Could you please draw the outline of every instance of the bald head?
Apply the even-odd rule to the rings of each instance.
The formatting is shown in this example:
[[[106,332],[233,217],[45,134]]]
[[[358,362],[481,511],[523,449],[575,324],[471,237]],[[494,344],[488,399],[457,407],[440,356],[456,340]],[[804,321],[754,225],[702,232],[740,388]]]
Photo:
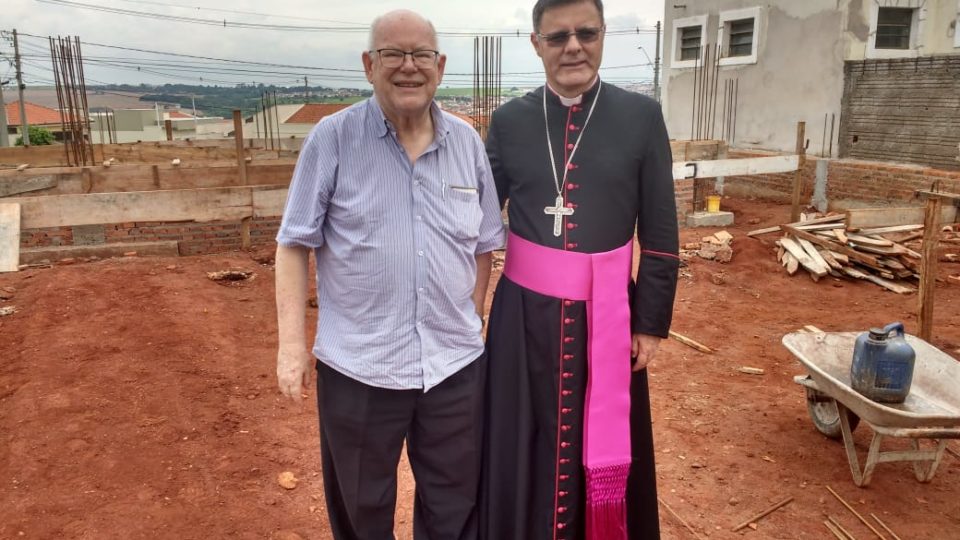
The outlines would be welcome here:
[[[389,12],[376,18],[371,24],[368,45],[368,50],[375,50],[384,40],[398,32],[404,34],[413,29],[426,29],[431,37],[431,45],[437,49],[437,39],[435,27],[428,19],[412,11],[402,9]]]

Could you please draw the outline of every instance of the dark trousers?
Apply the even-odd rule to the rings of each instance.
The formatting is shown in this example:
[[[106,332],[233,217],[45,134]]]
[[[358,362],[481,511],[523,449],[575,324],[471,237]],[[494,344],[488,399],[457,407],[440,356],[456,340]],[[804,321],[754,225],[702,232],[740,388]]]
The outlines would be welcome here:
[[[485,355],[427,392],[420,390],[391,390],[367,386],[317,361],[322,470],[328,515],[334,536],[338,540],[378,540],[393,539],[398,464],[404,441],[416,483],[414,510],[414,538],[418,540],[473,540],[477,533],[476,503],[480,458],[483,364]]]

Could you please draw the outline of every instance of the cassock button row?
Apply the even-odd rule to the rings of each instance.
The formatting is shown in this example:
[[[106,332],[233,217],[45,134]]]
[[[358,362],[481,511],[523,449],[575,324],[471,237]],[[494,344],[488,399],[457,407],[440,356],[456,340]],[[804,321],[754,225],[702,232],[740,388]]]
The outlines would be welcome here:
[[[562,431],[569,431],[571,428],[571,426],[569,425],[562,425],[561,428]]]
[[[561,474],[563,475],[559,475],[560,482],[561,481],[565,481],[569,480],[570,476],[569,475]],[[569,443],[564,443],[562,444],[567,444],[569,447]]]
[[[572,408],[562,408],[561,410],[562,414],[568,414],[572,412]]]
[[[567,243],[566,246],[567,249],[574,249],[579,245],[576,243]]]
[[[568,202],[567,204],[566,202],[566,207],[569,208],[575,209],[578,208],[578,205],[574,203],[570,202]]]
[[[574,355],[570,354],[564,354],[563,357],[564,360],[572,360],[574,357]]]
[[[574,337],[566,336],[568,337],[564,337],[564,343],[572,343],[576,340],[575,339]]]
[[[558,523],[557,526],[558,529],[564,529],[566,526],[566,524],[562,523]]]
[[[575,319],[571,318],[565,318],[564,321],[564,323],[568,325],[573,323],[574,321],[575,323]]]
[[[571,372],[566,372],[562,373],[562,378],[567,379],[571,378],[575,375]]]
[[[570,307],[574,305],[574,301],[570,300],[566,300],[565,299],[564,304],[566,307]]]
[[[561,445],[561,448],[565,449],[571,446],[571,443],[567,442],[561,442],[560,447]],[[569,477],[565,478],[566,475],[561,475],[560,480],[565,480]]]
[[[561,458],[559,461],[560,464],[565,465],[569,464],[572,461],[568,458]],[[565,494],[564,492],[560,492],[563,493],[564,496]]]
[[[573,150],[575,146],[573,143],[568,143],[567,146],[567,150]]]
[[[567,508],[562,506],[557,508],[558,513],[562,514],[566,512],[567,510]]]
[[[564,491],[558,491],[558,496],[563,497],[564,497],[568,495],[568,492]]]
[[[574,223],[569,223],[569,221],[566,225],[566,227],[568,230],[572,230],[577,228],[578,226],[578,224]]]
[[[576,125],[570,124],[569,126],[569,130],[572,131],[574,131],[578,129]]]
[[[569,397],[573,392],[569,390],[562,390],[561,392],[562,396],[567,397]]]

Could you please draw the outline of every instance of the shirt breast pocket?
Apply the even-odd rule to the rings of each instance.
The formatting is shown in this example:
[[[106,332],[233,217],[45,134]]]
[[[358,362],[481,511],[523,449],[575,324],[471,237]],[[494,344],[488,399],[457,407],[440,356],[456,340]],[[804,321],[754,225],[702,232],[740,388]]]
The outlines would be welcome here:
[[[482,219],[482,214],[479,197],[479,191],[475,188],[451,186],[447,186],[445,196],[442,202],[445,212],[445,218],[446,230],[455,238],[467,241],[475,241],[479,238],[480,226]]]

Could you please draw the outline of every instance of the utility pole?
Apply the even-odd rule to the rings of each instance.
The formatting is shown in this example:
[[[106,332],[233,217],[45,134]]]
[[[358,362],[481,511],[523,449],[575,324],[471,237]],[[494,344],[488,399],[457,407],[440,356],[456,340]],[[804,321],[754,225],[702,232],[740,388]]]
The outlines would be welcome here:
[[[310,98],[308,81],[308,77],[304,75],[305,91],[305,99],[306,103],[310,103]]]
[[[10,81],[0,81],[0,148],[9,146],[8,128],[7,121],[5,104],[3,96],[3,85]]]
[[[198,138],[199,133],[198,132],[198,124],[196,107],[195,102],[195,96],[191,95],[192,104],[192,108],[194,120],[194,138]]]
[[[23,147],[30,147],[29,126],[25,110],[24,93],[25,86],[22,81],[21,59],[18,44],[18,39],[17,30],[13,29],[13,40],[15,56],[15,61],[16,77],[18,85],[19,109],[21,117],[22,135]]]
[[[661,36],[662,24],[659,20],[656,25],[657,32],[656,43],[656,48],[654,66],[654,91],[656,102],[661,102],[661,94],[659,80],[661,53]]]

